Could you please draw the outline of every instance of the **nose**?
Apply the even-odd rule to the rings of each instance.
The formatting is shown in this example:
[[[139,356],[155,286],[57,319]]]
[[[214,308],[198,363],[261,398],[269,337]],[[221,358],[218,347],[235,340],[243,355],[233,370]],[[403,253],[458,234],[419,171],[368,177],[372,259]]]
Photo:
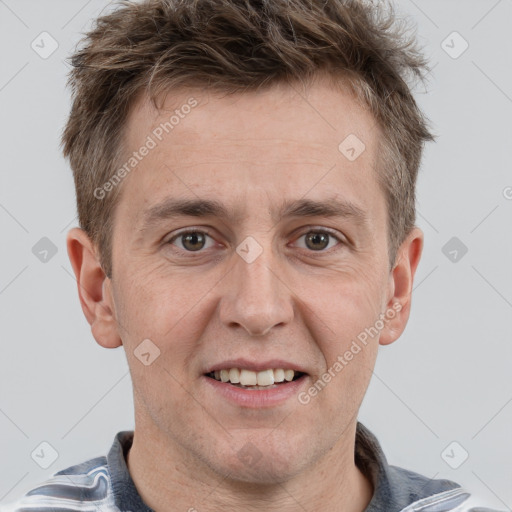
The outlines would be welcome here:
[[[250,336],[265,336],[273,327],[284,326],[292,322],[294,311],[293,312],[292,292],[285,282],[269,249],[263,252],[257,259],[249,263],[236,254],[233,268],[225,278],[225,291],[220,303],[220,318],[223,324],[230,328],[242,327]]]

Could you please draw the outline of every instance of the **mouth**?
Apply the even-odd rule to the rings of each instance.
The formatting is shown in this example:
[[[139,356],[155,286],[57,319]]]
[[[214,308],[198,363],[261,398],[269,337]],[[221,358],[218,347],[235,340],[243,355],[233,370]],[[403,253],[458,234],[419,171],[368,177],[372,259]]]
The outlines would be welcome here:
[[[300,379],[306,375],[304,372],[286,368],[272,368],[259,371],[255,371],[244,368],[225,368],[212,371],[203,375],[216,381],[247,390],[268,390],[280,387]]]

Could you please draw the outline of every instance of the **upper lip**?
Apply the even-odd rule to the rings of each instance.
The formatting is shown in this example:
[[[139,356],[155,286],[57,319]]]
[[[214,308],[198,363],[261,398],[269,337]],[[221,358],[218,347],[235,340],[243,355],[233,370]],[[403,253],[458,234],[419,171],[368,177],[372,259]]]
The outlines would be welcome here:
[[[236,368],[249,370],[257,372],[269,369],[291,369],[303,373],[308,373],[304,367],[297,363],[280,359],[274,359],[263,361],[257,361],[245,359],[231,359],[213,365],[207,368],[205,372],[207,374],[218,370]]]

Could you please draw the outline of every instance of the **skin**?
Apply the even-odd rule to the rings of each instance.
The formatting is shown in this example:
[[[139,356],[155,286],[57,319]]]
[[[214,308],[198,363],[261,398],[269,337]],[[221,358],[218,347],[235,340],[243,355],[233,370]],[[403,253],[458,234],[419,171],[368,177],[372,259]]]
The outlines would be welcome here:
[[[77,280],[81,305],[97,342],[105,348],[124,346],[132,377],[135,408],[135,436],[128,458],[128,469],[144,501],[155,510],[240,511],[365,510],[375,489],[354,464],[356,418],[372,374],[379,345],[389,345],[401,335],[409,317],[413,279],[423,248],[423,233],[416,227],[400,247],[394,268],[389,269],[386,200],[376,181],[377,144],[380,133],[372,116],[349,95],[319,78],[305,90],[283,84],[264,91],[224,96],[198,90],[174,91],[166,97],[165,110],[156,110],[144,95],[132,107],[126,126],[125,145],[128,156],[143,144],[149,134],[192,96],[200,103],[124,178],[121,198],[115,213],[112,280],[101,270],[97,250],[82,229],[74,228],[67,235],[68,252]],[[306,406],[295,397],[278,406],[252,409],[233,404],[206,385],[202,374],[209,365],[236,358],[252,360],[283,359],[302,365],[308,374],[300,391],[308,390],[349,348],[357,336],[397,303],[402,307],[367,344]],[[161,221],[142,232],[143,211],[168,198],[215,199],[238,212],[231,218],[181,216]],[[359,226],[352,218],[318,216],[272,219],[283,202],[302,198],[323,201],[333,198],[352,201],[366,213],[368,224]],[[182,228],[209,229],[204,248],[189,252],[183,238],[170,239]],[[365,142],[366,150],[352,163],[337,148],[351,132]],[[162,352],[150,366],[144,366],[133,353],[143,339],[150,339]],[[264,249],[261,255],[250,265],[236,253],[236,247],[249,235]],[[306,235],[317,229],[332,230],[328,248],[306,245]],[[249,442],[260,458],[252,464],[237,455]]]

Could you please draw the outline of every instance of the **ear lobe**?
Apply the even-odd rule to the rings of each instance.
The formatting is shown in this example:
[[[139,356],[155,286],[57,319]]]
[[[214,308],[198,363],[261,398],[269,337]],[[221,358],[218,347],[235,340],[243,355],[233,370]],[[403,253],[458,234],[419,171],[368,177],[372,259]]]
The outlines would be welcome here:
[[[390,288],[391,292],[386,305],[385,316],[385,326],[381,333],[379,341],[380,345],[386,345],[390,344],[398,339],[405,329],[410,313],[414,276],[420,260],[423,248],[423,233],[420,228],[415,227],[403,242],[398,251],[397,256],[397,262],[390,275]]]
[[[106,276],[101,267],[95,246],[85,232],[79,228],[73,228],[68,232],[66,241],[68,254],[77,282],[79,297],[83,313],[91,327],[92,333],[98,344],[106,348],[115,348],[123,344],[119,336],[111,287],[111,280]]]

